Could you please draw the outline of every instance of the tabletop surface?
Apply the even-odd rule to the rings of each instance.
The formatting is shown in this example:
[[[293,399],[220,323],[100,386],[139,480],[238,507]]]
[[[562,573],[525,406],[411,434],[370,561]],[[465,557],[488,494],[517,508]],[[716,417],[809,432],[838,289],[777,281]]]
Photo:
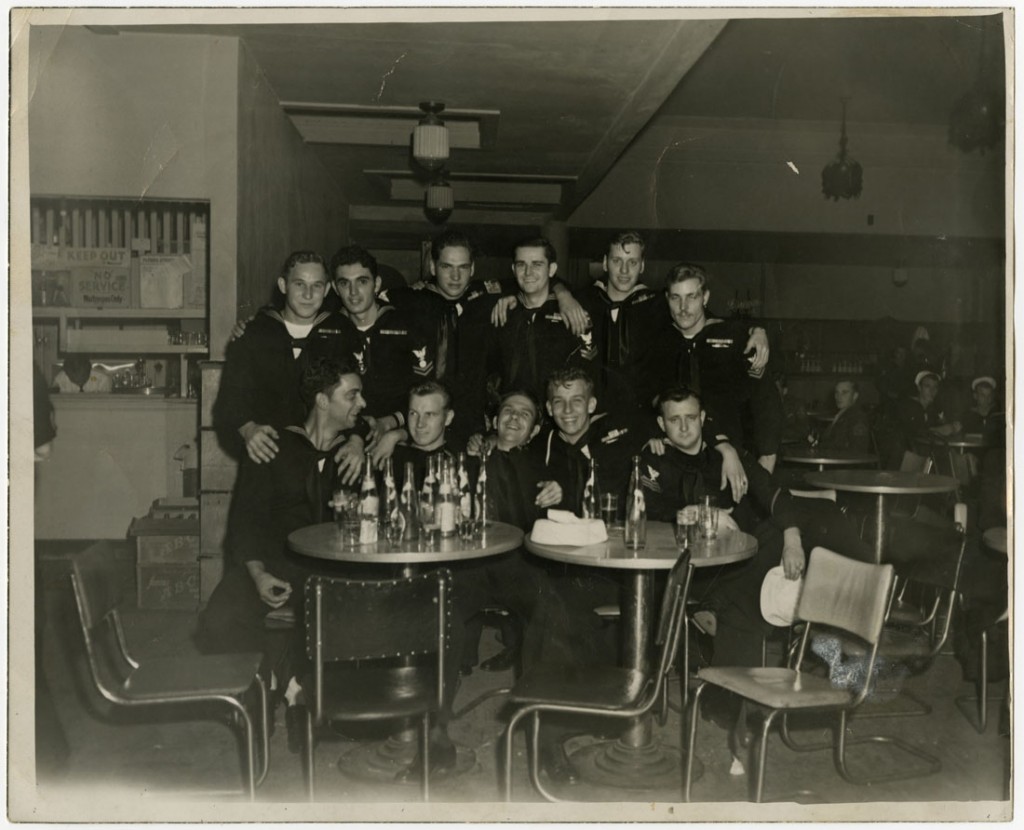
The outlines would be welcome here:
[[[986,530],[983,534],[983,542],[989,547],[1002,553],[1007,553],[1007,528],[1003,527],[996,527]]]
[[[984,435],[980,433],[959,433],[950,436],[930,435],[924,437],[925,443],[942,446],[942,445],[963,448],[980,448],[988,446],[993,442],[986,439]]]
[[[610,536],[608,541],[579,547],[536,544],[527,533],[525,544],[527,550],[541,557],[567,563],[609,568],[640,570],[657,569],[670,569],[680,557],[672,524],[661,522],[648,522],[646,547],[639,551],[627,551],[621,533]],[[691,552],[691,562],[695,568],[729,564],[751,558],[757,550],[757,541],[753,536],[740,532],[720,531],[715,540],[700,540]]]
[[[866,470],[835,470],[805,474],[806,480],[814,486],[851,492],[882,494],[924,494],[949,492],[957,489],[956,479],[948,476],[892,471]]]
[[[295,552],[320,559],[336,561],[380,564],[403,563],[437,563],[480,558],[514,550],[522,544],[523,534],[519,528],[500,522],[490,522],[485,529],[483,539],[477,542],[464,543],[457,536],[441,539],[437,549],[421,551],[410,547],[393,547],[385,540],[349,548],[342,545],[340,533],[335,523],[331,522],[302,527],[288,535],[288,546]]]
[[[796,463],[827,465],[858,464],[872,464],[877,463],[878,459],[876,455],[852,450],[811,448],[812,447],[784,447],[782,453],[783,460]]]

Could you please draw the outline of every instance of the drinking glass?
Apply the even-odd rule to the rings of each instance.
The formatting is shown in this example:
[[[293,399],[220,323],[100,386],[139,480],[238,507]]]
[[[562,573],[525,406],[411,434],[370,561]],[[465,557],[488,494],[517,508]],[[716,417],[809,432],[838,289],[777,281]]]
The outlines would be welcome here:
[[[705,496],[699,506],[699,525],[701,534],[704,539],[714,539],[717,537],[719,518],[719,511],[711,496]]]
[[[605,524],[608,531],[621,530],[621,526],[618,522],[618,495],[605,493],[600,495],[600,515]]]
[[[462,542],[466,544],[472,543],[480,538],[482,530],[482,524],[478,518],[461,516],[458,522],[457,528],[459,537]]]
[[[358,547],[360,534],[360,520],[358,500],[356,493],[344,490],[336,490],[332,501],[335,519],[343,547],[349,548]]]
[[[677,511],[675,529],[675,536],[678,550],[682,553],[684,549],[693,547],[697,540],[699,533],[699,510],[694,506],[688,506]]]

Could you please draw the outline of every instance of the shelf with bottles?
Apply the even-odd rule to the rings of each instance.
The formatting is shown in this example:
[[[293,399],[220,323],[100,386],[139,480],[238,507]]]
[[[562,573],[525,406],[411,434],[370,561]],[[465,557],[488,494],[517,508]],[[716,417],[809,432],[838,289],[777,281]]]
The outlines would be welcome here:
[[[170,392],[186,397],[193,359],[208,355],[207,297],[209,204],[205,201],[33,195],[30,206],[32,312],[37,362],[44,367],[67,355],[86,354],[94,361],[123,361],[129,356],[151,363],[162,361],[180,380]]]
[[[870,376],[875,374],[879,356],[874,353],[833,352],[806,351],[785,353],[785,362],[788,375],[839,376]]]

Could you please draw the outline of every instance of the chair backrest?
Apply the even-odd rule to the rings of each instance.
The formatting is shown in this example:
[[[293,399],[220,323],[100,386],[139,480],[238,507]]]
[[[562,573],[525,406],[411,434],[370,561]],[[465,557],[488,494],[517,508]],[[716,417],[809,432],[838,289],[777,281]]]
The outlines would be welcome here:
[[[907,472],[927,474],[931,472],[933,464],[932,457],[919,454],[908,450],[904,451],[899,470],[902,472]]]
[[[656,642],[660,647],[658,663],[654,677],[659,680],[669,672],[676,656],[687,602],[692,571],[690,567],[690,553],[687,549],[676,561],[669,573],[661,605]]]
[[[105,544],[96,544],[71,559],[71,579],[89,666],[95,685],[103,696],[115,703],[126,702],[118,690],[120,684],[138,665],[128,653],[126,640],[117,609],[124,597],[124,590],[120,577],[115,568],[111,549]]]
[[[335,662],[436,655],[436,693],[438,702],[445,700],[445,673],[452,621],[451,574],[446,568],[407,578],[387,580],[350,580],[319,576],[308,577],[305,587],[305,609],[307,652],[314,665],[314,689],[309,703],[314,718],[319,722],[323,708],[325,664]]]
[[[797,611],[797,618],[810,623],[818,623],[841,629],[854,634],[873,646],[879,641],[893,583],[894,571],[892,565],[872,565],[853,560],[824,548],[816,547],[811,552]]]
[[[351,580],[311,575],[305,586],[307,652],[310,658],[331,662],[403,657],[438,653],[446,644],[451,624],[450,571],[440,570],[407,578],[384,580]]]

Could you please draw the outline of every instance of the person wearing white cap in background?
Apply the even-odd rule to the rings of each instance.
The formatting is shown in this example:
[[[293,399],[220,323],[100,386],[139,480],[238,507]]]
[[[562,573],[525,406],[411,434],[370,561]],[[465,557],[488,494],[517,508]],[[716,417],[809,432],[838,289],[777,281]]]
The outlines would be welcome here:
[[[919,393],[906,399],[899,405],[898,420],[906,449],[912,449],[914,439],[924,432],[929,432],[934,435],[950,435],[960,431],[960,424],[956,421],[948,424],[945,415],[937,401],[940,379],[934,371],[922,370],[917,373],[914,381]]]
[[[1005,428],[1005,413],[996,400],[995,391],[998,385],[992,376],[983,376],[975,378],[970,384],[975,404],[962,415],[960,420],[964,432],[970,434],[980,434],[993,441],[1002,439]]]

